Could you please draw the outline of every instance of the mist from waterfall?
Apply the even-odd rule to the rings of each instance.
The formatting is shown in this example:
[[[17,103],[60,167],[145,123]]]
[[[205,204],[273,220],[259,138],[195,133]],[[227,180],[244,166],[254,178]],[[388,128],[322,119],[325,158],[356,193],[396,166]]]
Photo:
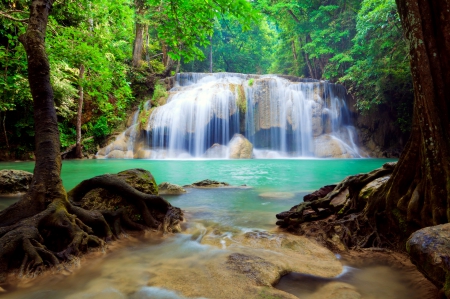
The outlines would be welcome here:
[[[174,87],[170,90],[166,104],[156,107],[143,106],[145,111],[150,110],[149,117],[143,126],[138,120],[139,111],[135,112],[131,127],[116,141],[125,138],[126,150],[123,158],[226,158],[230,157],[229,144],[234,135],[243,139],[247,138],[253,146],[252,157],[257,158],[302,157],[328,157],[351,158],[361,157],[357,144],[357,135],[355,129],[351,124],[351,118],[346,103],[346,91],[344,87],[324,81],[269,75],[250,75],[230,73],[184,73],[176,75]],[[108,158],[121,158],[121,153],[111,153],[121,149],[113,143],[103,152],[98,154]]]

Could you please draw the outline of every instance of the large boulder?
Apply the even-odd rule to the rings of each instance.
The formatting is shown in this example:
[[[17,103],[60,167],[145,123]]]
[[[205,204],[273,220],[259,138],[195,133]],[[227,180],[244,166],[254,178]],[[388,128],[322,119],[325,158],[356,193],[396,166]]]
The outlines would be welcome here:
[[[235,134],[231,140],[229,144],[229,158],[234,159],[249,159],[253,158],[253,146],[247,138],[240,134]]]
[[[330,135],[325,134],[318,137],[314,138],[314,156],[321,158],[352,158],[353,156],[346,148],[343,143],[336,138]]]
[[[23,193],[27,191],[32,179],[33,174],[29,172],[20,170],[11,170],[5,169],[0,171],[0,194],[12,194]]]
[[[450,223],[446,224],[428,227],[419,230],[413,233],[409,238],[406,245],[411,260],[424,275],[429,280],[440,289],[444,298],[450,298]]]
[[[138,223],[142,222],[140,211],[133,205],[114,192],[100,188],[96,188],[87,193],[78,203],[83,208],[90,210],[117,211],[120,208],[124,208],[128,214],[129,218]],[[158,195],[158,186],[153,176],[149,171],[142,169],[131,169],[120,172],[114,175],[120,178],[139,191],[148,194]]]

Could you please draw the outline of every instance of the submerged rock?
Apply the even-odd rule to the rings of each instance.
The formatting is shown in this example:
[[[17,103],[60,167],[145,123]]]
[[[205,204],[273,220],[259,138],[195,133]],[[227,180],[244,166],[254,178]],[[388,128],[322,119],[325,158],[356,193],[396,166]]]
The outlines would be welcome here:
[[[229,158],[234,159],[249,159],[253,158],[253,146],[247,138],[240,134],[235,134],[231,140],[230,139],[229,148]]]
[[[0,171],[0,194],[12,194],[23,193],[27,191],[32,180],[33,174],[29,172],[20,170],[11,170],[5,169]]]
[[[259,196],[264,198],[281,199],[287,199],[292,198],[296,195],[294,193],[290,192],[267,192],[259,194]]]
[[[174,195],[186,193],[186,190],[181,186],[175,184],[167,183],[169,182],[164,182],[158,185],[158,194],[161,195],[167,195],[165,194]]]
[[[409,238],[406,245],[411,260],[425,276],[429,280],[440,289],[445,298],[450,298],[450,223],[446,224],[428,227],[419,230],[413,233]]]
[[[192,188],[213,188],[224,187],[228,187],[231,185],[225,182],[221,182],[213,180],[206,179],[204,180],[192,183],[191,185],[186,185],[183,187]]]

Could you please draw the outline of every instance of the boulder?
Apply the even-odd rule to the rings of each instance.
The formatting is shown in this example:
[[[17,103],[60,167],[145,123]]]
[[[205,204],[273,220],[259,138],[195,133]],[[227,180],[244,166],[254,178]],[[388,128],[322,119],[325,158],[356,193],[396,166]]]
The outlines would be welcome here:
[[[20,170],[13,170],[5,169],[0,171],[0,194],[12,194],[23,193],[27,191],[30,184],[32,180],[33,174],[29,172]]]
[[[310,194],[305,195],[303,199],[304,202],[310,202],[316,200],[316,199],[325,197],[326,195],[332,191],[333,191],[336,186],[337,185],[327,185],[325,186],[324,186]]]
[[[253,146],[247,138],[240,134],[235,134],[231,140],[229,144],[229,158],[234,159],[249,159],[253,158]]]
[[[440,289],[441,294],[446,296],[442,298],[450,298],[450,223],[423,228],[413,233],[409,238],[406,245],[411,260],[424,275],[429,280]]]
[[[115,211],[120,208],[124,208],[129,216],[134,222],[143,223],[140,211],[138,211],[136,207],[125,200],[114,192],[100,188],[96,188],[89,192],[78,202],[82,208],[92,210]],[[153,176],[149,171],[142,169],[129,169],[114,175],[124,180],[134,188],[144,193],[156,195],[158,194],[158,187]]]
[[[164,182],[158,185],[158,194],[161,195],[165,195],[169,194],[170,195],[174,195],[186,193],[186,190],[182,187],[178,185],[169,183],[168,182]]]
[[[314,138],[314,156],[321,158],[351,158],[353,157],[339,140],[329,135],[321,135],[321,136]]]
[[[226,158],[228,149],[226,146],[216,143],[212,145],[203,155],[204,158]]]

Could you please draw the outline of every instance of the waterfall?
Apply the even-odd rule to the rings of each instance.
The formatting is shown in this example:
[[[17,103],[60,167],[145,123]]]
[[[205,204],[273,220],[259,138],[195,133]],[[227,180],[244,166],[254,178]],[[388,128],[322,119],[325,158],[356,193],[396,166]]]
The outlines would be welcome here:
[[[135,114],[131,126],[125,132],[127,148],[124,158],[228,158],[230,154],[230,140],[237,134],[241,134],[239,138],[248,140],[253,147],[253,157],[258,158],[291,157],[320,157],[351,158],[362,157],[358,148],[357,134],[351,123],[351,118],[346,102],[347,93],[343,86],[323,81],[272,75],[249,75],[233,73],[184,73],[176,75],[174,87],[170,91],[165,105],[153,107],[146,121],[138,121],[139,110]],[[110,150],[99,151],[97,157],[118,158],[120,154],[110,154],[115,150],[119,150],[120,137],[106,148]],[[145,111],[150,108],[147,103]]]

